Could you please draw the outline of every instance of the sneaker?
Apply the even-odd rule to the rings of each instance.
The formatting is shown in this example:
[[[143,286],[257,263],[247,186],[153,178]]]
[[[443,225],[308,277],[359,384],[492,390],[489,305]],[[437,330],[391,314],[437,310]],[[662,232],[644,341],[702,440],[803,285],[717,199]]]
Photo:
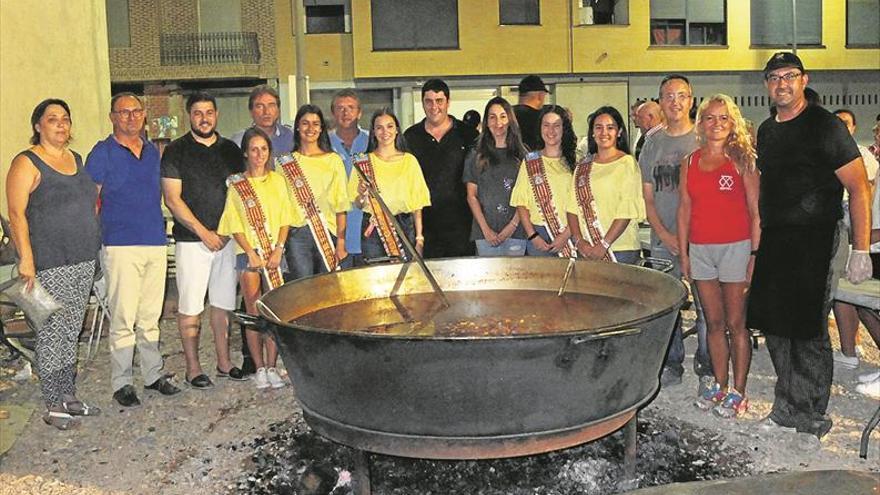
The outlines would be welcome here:
[[[660,379],[661,387],[666,387],[678,385],[682,384],[682,377],[683,371],[669,366],[664,366]]]
[[[820,440],[829,432],[833,425],[833,422],[829,419],[826,418],[822,419],[818,419],[810,421],[804,425],[800,425],[795,429],[800,433],[807,433],[813,435]]]
[[[698,383],[697,396],[702,397],[708,389],[710,389],[715,382],[714,376],[699,376]]]
[[[713,371],[708,361],[704,361],[695,356],[693,363],[693,368],[696,375],[700,377],[713,377]]]
[[[863,395],[865,395],[876,399],[880,399],[880,376],[872,381],[858,384],[856,387],[856,391]]]
[[[731,387],[723,400],[713,408],[713,412],[718,416],[724,418],[733,418],[747,411],[748,407],[748,399]]]
[[[859,383],[869,383],[880,379],[880,370],[872,372],[866,373],[861,375],[857,378]]]
[[[253,378],[255,385],[256,389],[265,389],[270,387],[271,385],[268,378],[266,368],[258,368]]]
[[[268,382],[272,388],[276,389],[284,387],[286,385],[284,381],[278,373],[275,367],[271,367],[266,369],[266,373]]]
[[[856,369],[859,364],[859,359],[857,355],[850,357],[846,355],[839,351],[833,351],[833,359],[835,364],[844,369]]]
[[[701,377],[701,385],[708,378],[708,383],[702,393],[698,397],[695,406],[703,410],[709,410],[721,403],[726,398],[726,394],[721,389],[720,385],[710,377]]]

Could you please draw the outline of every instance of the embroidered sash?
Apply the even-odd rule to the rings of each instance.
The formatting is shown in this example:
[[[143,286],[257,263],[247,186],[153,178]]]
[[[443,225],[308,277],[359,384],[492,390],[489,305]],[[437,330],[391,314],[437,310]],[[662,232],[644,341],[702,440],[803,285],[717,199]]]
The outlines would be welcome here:
[[[374,195],[372,189],[367,192],[372,215],[370,219],[371,228],[377,229],[382,244],[385,251],[389,257],[406,258],[402,255],[405,252],[392,221],[382,208],[378,200]],[[359,169],[369,180],[374,186],[377,192],[379,188],[369,155],[365,154],[357,154],[353,159],[353,165]],[[368,232],[365,236],[369,236]]]
[[[551,241],[559,235],[563,228],[554,204],[552,194],[543,161],[539,152],[530,152],[526,157],[526,167],[529,180],[535,201],[538,206],[544,220]],[[574,253],[571,248],[569,241],[559,252],[557,256],[564,257],[571,257]]]
[[[327,270],[332,272],[339,268],[331,236],[326,221],[315,202],[315,198],[307,179],[292,152],[278,158],[282,172],[294,194],[296,202],[306,214],[307,223],[317,246],[323,262]]]
[[[592,157],[588,156],[578,164],[575,170],[575,189],[577,202],[584,220],[586,227],[586,232],[583,232],[583,238],[592,246],[600,243],[604,237],[604,230],[601,225],[599,218],[595,200],[591,188],[591,171],[593,163]],[[608,248],[602,260],[616,262],[616,258],[610,248]]]
[[[256,252],[267,263],[275,247],[265,214],[254,189],[252,185],[243,174],[233,174],[227,180],[227,187],[232,187],[239,196],[245,208],[246,218],[248,224],[257,239],[259,245],[254,247]],[[269,269],[264,267],[263,271],[269,290],[283,285],[283,278],[280,268]]]

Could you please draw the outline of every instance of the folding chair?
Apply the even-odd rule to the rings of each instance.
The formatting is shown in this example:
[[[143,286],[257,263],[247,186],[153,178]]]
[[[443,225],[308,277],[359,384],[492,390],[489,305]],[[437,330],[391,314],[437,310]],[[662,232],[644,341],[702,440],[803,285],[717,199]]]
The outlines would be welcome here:
[[[90,332],[87,347],[86,359],[91,361],[97,354],[105,320],[110,318],[110,313],[108,307],[106,279],[102,277],[94,282],[89,304],[92,306],[92,317],[90,325]]]

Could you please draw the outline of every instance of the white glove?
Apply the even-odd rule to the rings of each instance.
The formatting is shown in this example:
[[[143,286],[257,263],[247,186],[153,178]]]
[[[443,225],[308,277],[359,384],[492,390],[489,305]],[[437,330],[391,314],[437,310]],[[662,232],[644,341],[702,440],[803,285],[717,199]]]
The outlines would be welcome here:
[[[859,284],[869,279],[872,274],[872,262],[870,257],[868,251],[852,250],[849,257],[846,270],[846,276],[849,281],[854,284]]]

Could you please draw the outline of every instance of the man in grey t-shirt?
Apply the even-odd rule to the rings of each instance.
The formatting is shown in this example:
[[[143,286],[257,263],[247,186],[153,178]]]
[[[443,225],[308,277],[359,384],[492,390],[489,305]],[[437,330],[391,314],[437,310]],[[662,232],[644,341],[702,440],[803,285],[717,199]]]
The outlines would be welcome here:
[[[681,277],[678,241],[676,235],[676,216],[679,203],[679,188],[680,166],[682,159],[699,147],[695,129],[689,115],[693,102],[692,90],[687,78],[680,75],[669,75],[661,81],[659,93],[661,110],[666,120],[666,127],[658,131],[647,139],[639,159],[648,220],[651,225],[651,256],[668,260],[674,264],[672,276]],[[684,349],[680,316],[676,324],[661,378],[661,385],[666,386],[679,384],[683,373]],[[697,316],[695,325],[698,335],[698,346],[693,369],[699,376],[712,375],[706,338],[706,328],[696,289],[692,286]]]

